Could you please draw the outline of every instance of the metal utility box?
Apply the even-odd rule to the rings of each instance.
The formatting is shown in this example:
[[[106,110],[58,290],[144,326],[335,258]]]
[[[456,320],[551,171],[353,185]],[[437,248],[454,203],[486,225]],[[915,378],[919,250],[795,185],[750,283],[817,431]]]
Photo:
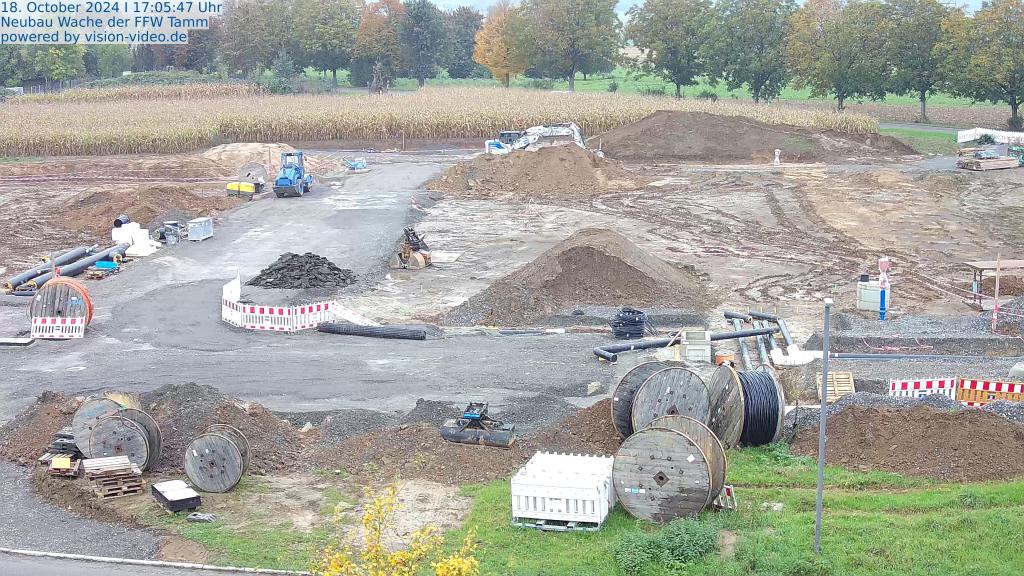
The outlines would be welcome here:
[[[616,504],[616,495],[612,480],[613,457],[538,452],[511,479],[512,516],[514,525],[551,530],[598,530]]]
[[[212,218],[208,217],[201,217],[187,221],[187,236],[190,241],[200,241],[212,237],[213,233],[213,225]]]

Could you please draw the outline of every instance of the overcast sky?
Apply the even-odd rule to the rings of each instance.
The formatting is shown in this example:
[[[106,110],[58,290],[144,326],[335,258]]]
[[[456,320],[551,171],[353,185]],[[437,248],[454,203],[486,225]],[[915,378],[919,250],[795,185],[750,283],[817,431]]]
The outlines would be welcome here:
[[[486,15],[487,10],[494,2],[493,0],[435,0],[435,4],[444,9],[454,8],[460,6],[472,6]],[[958,5],[965,5],[970,13],[980,7],[982,0],[957,0],[949,4]],[[620,0],[617,6],[617,10],[620,14],[624,14],[634,4],[642,3],[642,0]]]

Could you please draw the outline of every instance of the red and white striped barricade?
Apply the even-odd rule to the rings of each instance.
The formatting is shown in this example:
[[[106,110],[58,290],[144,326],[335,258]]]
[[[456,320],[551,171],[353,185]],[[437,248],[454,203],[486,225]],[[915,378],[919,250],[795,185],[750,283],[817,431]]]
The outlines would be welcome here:
[[[1019,402],[1024,401],[1024,382],[1013,382],[982,380],[961,378],[959,382],[959,386],[956,399],[966,406],[971,407],[976,407],[1000,400]]]
[[[297,306],[272,306],[239,302],[240,296],[240,280],[237,276],[234,280],[224,285],[222,293],[222,320],[236,327],[251,330],[277,332],[291,332],[313,328],[322,322],[335,320],[334,311],[337,307],[336,301],[328,301]]]
[[[86,318],[47,317],[33,317],[31,320],[31,337],[41,339],[66,339],[83,338],[86,326]]]
[[[932,379],[923,379],[907,380],[891,379],[889,387],[888,395],[896,397],[905,397],[920,398],[932,394],[942,394],[952,399],[956,400],[958,381],[956,378],[934,378]]]

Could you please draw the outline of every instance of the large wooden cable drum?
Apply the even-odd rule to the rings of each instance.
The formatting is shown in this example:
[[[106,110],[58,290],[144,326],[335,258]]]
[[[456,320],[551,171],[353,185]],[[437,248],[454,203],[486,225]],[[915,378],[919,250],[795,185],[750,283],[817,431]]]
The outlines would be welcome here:
[[[89,449],[92,458],[99,458],[117,456],[126,456],[131,464],[143,470],[149,460],[149,444],[146,432],[140,425],[133,421],[117,415],[113,415],[99,419],[93,427],[90,434]]]
[[[709,500],[713,482],[711,468],[707,456],[694,440],[682,433],[666,428],[650,427],[633,434],[624,441],[615,455],[612,475],[618,500],[631,515],[638,518],[658,522],[666,522],[682,517],[693,516],[702,511]]]
[[[134,422],[142,428],[146,434],[149,449],[148,456],[144,466],[140,467],[141,470],[146,470],[152,467],[159,460],[162,450],[162,437],[160,429],[155,420],[147,413],[135,408],[122,408],[119,413],[120,416]]]
[[[710,404],[708,389],[703,380],[695,371],[682,367],[669,367],[658,371],[646,379],[634,395],[631,413],[632,430],[641,430],[647,427],[654,418],[665,415],[681,415],[694,418],[701,422],[706,422],[709,414]]]
[[[632,423],[632,408],[635,393],[646,379],[658,371],[669,366],[665,363],[656,361],[640,363],[631,369],[621,378],[612,395],[611,412],[613,426],[622,438],[628,438],[634,430]]]
[[[117,402],[105,397],[87,399],[80,405],[73,416],[71,425],[76,444],[78,448],[86,458],[96,457],[91,453],[90,446],[91,435],[93,428],[100,419],[117,414],[121,407]]]
[[[711,486],[705,506],[709,506],[721,492],[724,485],[727,471],[727,461],[724,447],[720,441],[706,425],[692,418],[676,415],[665,415],[657,418],[651,422],[650,427],[659,428],[666,428],[684,434],[698,445],[701,449],[708,461],[711,474]]]
[[[29,318],[53,317],[82,319],[85,326],[89,325],[93,316],[93,304],[86,287],[83,283],[73,278],[58,276],[49,280],[38,290],[29,306]]]
[[[185,472],[194,485],[202,491],[220,493],[230,491],[239,481],[249,466],[250,450],[248,441],[240,431],[227,425],[214,424],[189,444],[184,457]]]
[[[744,423],[744,401],[742,389],[737,373],[731,366],[723,364],[717,368],[710,378],[706,380],[709,389],[710,399],[710,409],[708,426],[726,448],[733,448],[739,445]]]

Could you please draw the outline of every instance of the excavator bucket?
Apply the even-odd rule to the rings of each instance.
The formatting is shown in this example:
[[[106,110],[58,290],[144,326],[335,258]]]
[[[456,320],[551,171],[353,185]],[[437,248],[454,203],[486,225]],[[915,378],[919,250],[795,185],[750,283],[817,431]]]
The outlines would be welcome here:
[[[511,447],[515,440],[514,425],[495,420],[487,416],[487,403],[471,403],[463,413],[462,418],[447,419],[440,428],[441,437],[450,442],[507,448]]]
[[[421,269],[430,265],[430,255],[419,252],[410,252],[407,256],[401,253],[397,253],[392,256],[389,262],[389,267],[393,269]]]

